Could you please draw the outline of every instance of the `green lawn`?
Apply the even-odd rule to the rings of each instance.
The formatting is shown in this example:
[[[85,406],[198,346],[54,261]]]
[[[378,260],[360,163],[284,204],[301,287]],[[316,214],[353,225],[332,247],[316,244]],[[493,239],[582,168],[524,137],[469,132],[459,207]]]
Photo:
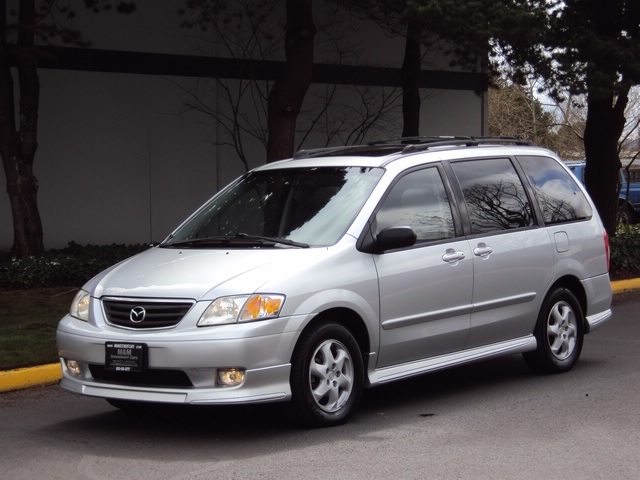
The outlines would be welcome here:
[[[68,312],[70,304],[77,290],[68,288],[44,288],[24,290],[0,290],[0,370],[58,362],[55,342],[55,334],[58,321]]]

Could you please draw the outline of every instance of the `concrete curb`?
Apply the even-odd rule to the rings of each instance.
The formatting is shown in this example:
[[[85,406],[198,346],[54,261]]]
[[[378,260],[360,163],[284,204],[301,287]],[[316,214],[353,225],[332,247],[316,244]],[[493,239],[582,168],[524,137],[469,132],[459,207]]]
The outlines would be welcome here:
[[[45,365],[4,371],[0,371],[0,392],[5,392],[54,383],[58,381],[62,378],[61,366],[58,363]]]
[[[3,371],[0,371],[0,393],[56,383],[62,378],[61,367],[59,363],[40,366]],[[640,278],[626,280],[612,281],[611,286],[614,294],[640,289]]]
[[[611,282],[612,292],[615,294],[621,293],[633,290],[640,289],[640,278],[634,278],[632,279],[620,280]]]

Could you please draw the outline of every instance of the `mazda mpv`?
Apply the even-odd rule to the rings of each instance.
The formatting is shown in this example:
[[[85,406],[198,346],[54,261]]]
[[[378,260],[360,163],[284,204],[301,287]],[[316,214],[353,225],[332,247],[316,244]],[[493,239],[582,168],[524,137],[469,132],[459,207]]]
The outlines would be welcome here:
[[[344,422],[354,410],[364,388],[518,351],[536,372],[568,372],[580,357],[584,337],[611,317],[608,238],[588,194],[552,152],[510,139],[470,138],[424,138],[299,152],[294,158],[258,167],[230,184],[202,206],[161,243],[102,272],[81,288],[58,328],[57,340],[65,390],[104,399],[123,409],[151,402],[179,404],[232,404],[289,401],[294,417],[309,426],[328,426]]]

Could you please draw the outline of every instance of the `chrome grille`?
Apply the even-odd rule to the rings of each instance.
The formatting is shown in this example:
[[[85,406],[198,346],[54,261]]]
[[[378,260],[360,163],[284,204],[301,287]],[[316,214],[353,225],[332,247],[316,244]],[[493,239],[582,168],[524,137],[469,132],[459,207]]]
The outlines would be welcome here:
[[[107,321],[111,324],[127,328],[138,329],[166,328],[174,326],[179,323],[193,305],[194,301],[177,300],[179,301],[171,301],[147,299],[136,299],[104,298],[102,303]]]

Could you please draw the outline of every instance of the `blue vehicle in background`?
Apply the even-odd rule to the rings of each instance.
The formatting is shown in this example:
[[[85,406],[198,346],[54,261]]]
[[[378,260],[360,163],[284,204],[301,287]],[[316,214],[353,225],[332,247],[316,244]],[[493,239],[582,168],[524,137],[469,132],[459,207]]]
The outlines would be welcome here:
[[[624,169],[620,169],[620,176],[621,186],[618,198],[618,205],[620,212],[620,223],[625,224],[631,224],[640,223],[640,181],[635,181],[627,182],[626,173]],[[571,170],[578,180],[584,183],[584,177],[586,162],[567,162],[566,165]]]

